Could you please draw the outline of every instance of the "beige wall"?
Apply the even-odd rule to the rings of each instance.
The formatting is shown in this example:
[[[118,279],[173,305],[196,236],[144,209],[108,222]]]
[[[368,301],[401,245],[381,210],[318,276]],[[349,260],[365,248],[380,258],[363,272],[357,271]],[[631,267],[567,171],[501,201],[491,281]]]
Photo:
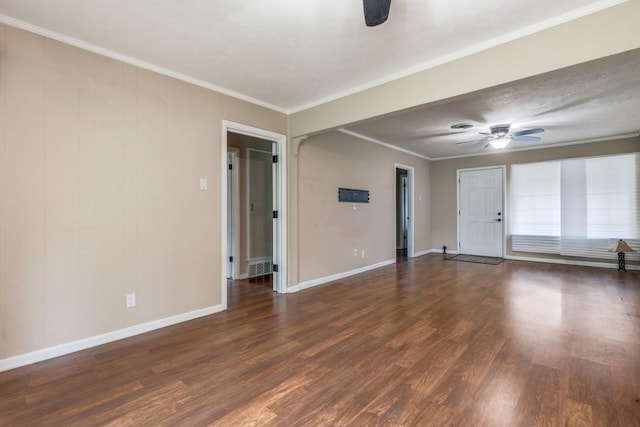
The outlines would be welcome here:
[[[405,154],[337,132],[332,132],[311,137],[300,145],[298,153],[298,214],[299,222],[298,235],[299,283],[353,270],[395,258],[395,162],[415,167],[415,252],[430,249],[429,161]],[[354,211],[352,203],[338,203],[338,187],[370,190],[370,204],[357,204]],[[358,257],[353,256],[353,249],[358,249]],[[361,250],[365,250],[365,257],[361,258]]]
[[[221,121],[225,119],[285,134],[287,123],[285,115],[6,26],[0,26],[0,359],[158,319],[220,304],[222,267],[220,249]],[[125,293],[137,293],[137,308],[125,309]],[[208,191],[198,190],[200,177],[209,178]]]
[[[514,164],[550,160],[593,156],[640,151],[640,139],[636,138],[598,142],[554,148],[509,152],[497,154],[436,161],[432,162],[431,169],[431,176],[432,190],[431,194],[432,218],[431,226],[433,239],[432,244],[434,248],[440,248],[445,245],[452,250],[457,249],[457,219],[455,213],[457,209],[457,170],[461,169]],[[510,239],[507,235],[507,255],[545,257],[541,254],[512,253],[510,249]],[[507,166],[507,187],[510,170]]]

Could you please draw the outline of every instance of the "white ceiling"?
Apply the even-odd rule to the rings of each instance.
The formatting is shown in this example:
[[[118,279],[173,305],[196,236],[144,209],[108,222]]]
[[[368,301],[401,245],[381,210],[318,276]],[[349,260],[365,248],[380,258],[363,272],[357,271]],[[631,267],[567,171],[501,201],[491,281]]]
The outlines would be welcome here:
[[[291,112],[408,74],[617,4],[624,0],[455,0],[392,0],[389,20],[381,26],[369,28],[364,25],[362,0],[0,0],[0,20],[58,39],[229,93],[287,112]]]
[[[361,0],[0,0],[0,21],[87,49],[285,112],[290,113],[450,61],[618,4],[625,0],[393,0],[388,22],[374,28],[365,27]],[[605,138],[639,132],[640,122],[640,51],[633,51],[438,103],[347,126],[345,131],[434,159],[489,152],[484,143],[456,145],[479,138],[478,132],[496,124],[511,124],[513,131],[537,127],[546,129],[539,143],[510,143],[508,150]],[[452,135],[450,125],[460,122],[474,124],[474,129]],[[519,58],[506,58],[503,67]],[[489,63],[486,69],[469,72],[491,72]]]

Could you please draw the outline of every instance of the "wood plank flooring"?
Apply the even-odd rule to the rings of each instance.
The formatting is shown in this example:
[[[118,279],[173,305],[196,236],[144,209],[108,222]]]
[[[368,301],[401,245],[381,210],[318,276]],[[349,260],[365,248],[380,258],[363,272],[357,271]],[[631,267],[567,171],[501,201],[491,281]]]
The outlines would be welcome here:
[[[93,426],[102,425],[207,426],[640,426],[640,273],[620,273],[614,270],[508,261],[496,266],[446,261],[439,255],[428,255],[294,294],[280,295],[270,292],[269,283],[241,281],[229,286],[229,311],[0,374],[0,426]]]

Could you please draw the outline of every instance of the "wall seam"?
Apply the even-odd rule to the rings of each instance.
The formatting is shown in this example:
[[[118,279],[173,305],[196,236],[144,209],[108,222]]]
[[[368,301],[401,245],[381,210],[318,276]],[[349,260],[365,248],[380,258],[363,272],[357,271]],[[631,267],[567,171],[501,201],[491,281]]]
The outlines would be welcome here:
[[[0,58],[0,89],[2,108],[0,122],[2,125],[2,139],[0,142],[0,174],[2,174],[0,181],[0,197],[2,197],[0,208],[3,212],[0,212],[0,266],[5,265],[7,261],[6,240],[7,191],[6,190],[7,169],[6,130],[6,88],[4,74],[4,70],[6,62],[6,50],[7,46],[6,37],[6,25],[1,25],[0,30],[2,33],[2,50]],[[6,268],[0,268],[0,358],[3,353],[4,343],[7,339],[6,322],[5,313],[7,277]]]
[[[48,173],[47,150],[47,101],[48,87],[47,83],[48,45],[48,39],[42,37],[43,49],[43,62],[42,66],[43,78],[43,82],[42,103],[43,107],[42,118],[42,145],[43,189],[42,195],[43,211],[42,215],[43,239],[42,252],[43,250],[43,263],[41,285],[44,298],[44,310],[43,314],[44,318],[44,339],[48,346],[51,331],[50,324],[46,321],[50,298],[50,293],[48,284],[48,247],[47,243],[49,230],[47,224],[48,213],[47,210],[48,181],[47,177]]]

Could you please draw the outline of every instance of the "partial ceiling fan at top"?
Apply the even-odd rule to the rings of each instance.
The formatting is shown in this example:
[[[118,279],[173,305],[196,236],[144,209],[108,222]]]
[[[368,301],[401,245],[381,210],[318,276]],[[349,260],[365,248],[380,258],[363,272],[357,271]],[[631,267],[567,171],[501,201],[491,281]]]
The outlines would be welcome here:
[[[483,142],[487,142],[486,146],[490,145],[494,148],[499,149],[505,148],[511,141],[526,142],[536,142],[541,140],[541,137],[531,136],[530,135],[541,133],[545,131],[543,128],[534,128],[510,133],[510,125],[506,124],[497,125],[491,126],[489,132],[478,132],[482,135],[487,135],[487,137],[477,140],[458,142],[457,145],[463,144]]]
[[[391,0],[363,0],[364,14],[365,22],[368,27],[373,27],[379,25],[383,23],[387,20],[389,13]]]

